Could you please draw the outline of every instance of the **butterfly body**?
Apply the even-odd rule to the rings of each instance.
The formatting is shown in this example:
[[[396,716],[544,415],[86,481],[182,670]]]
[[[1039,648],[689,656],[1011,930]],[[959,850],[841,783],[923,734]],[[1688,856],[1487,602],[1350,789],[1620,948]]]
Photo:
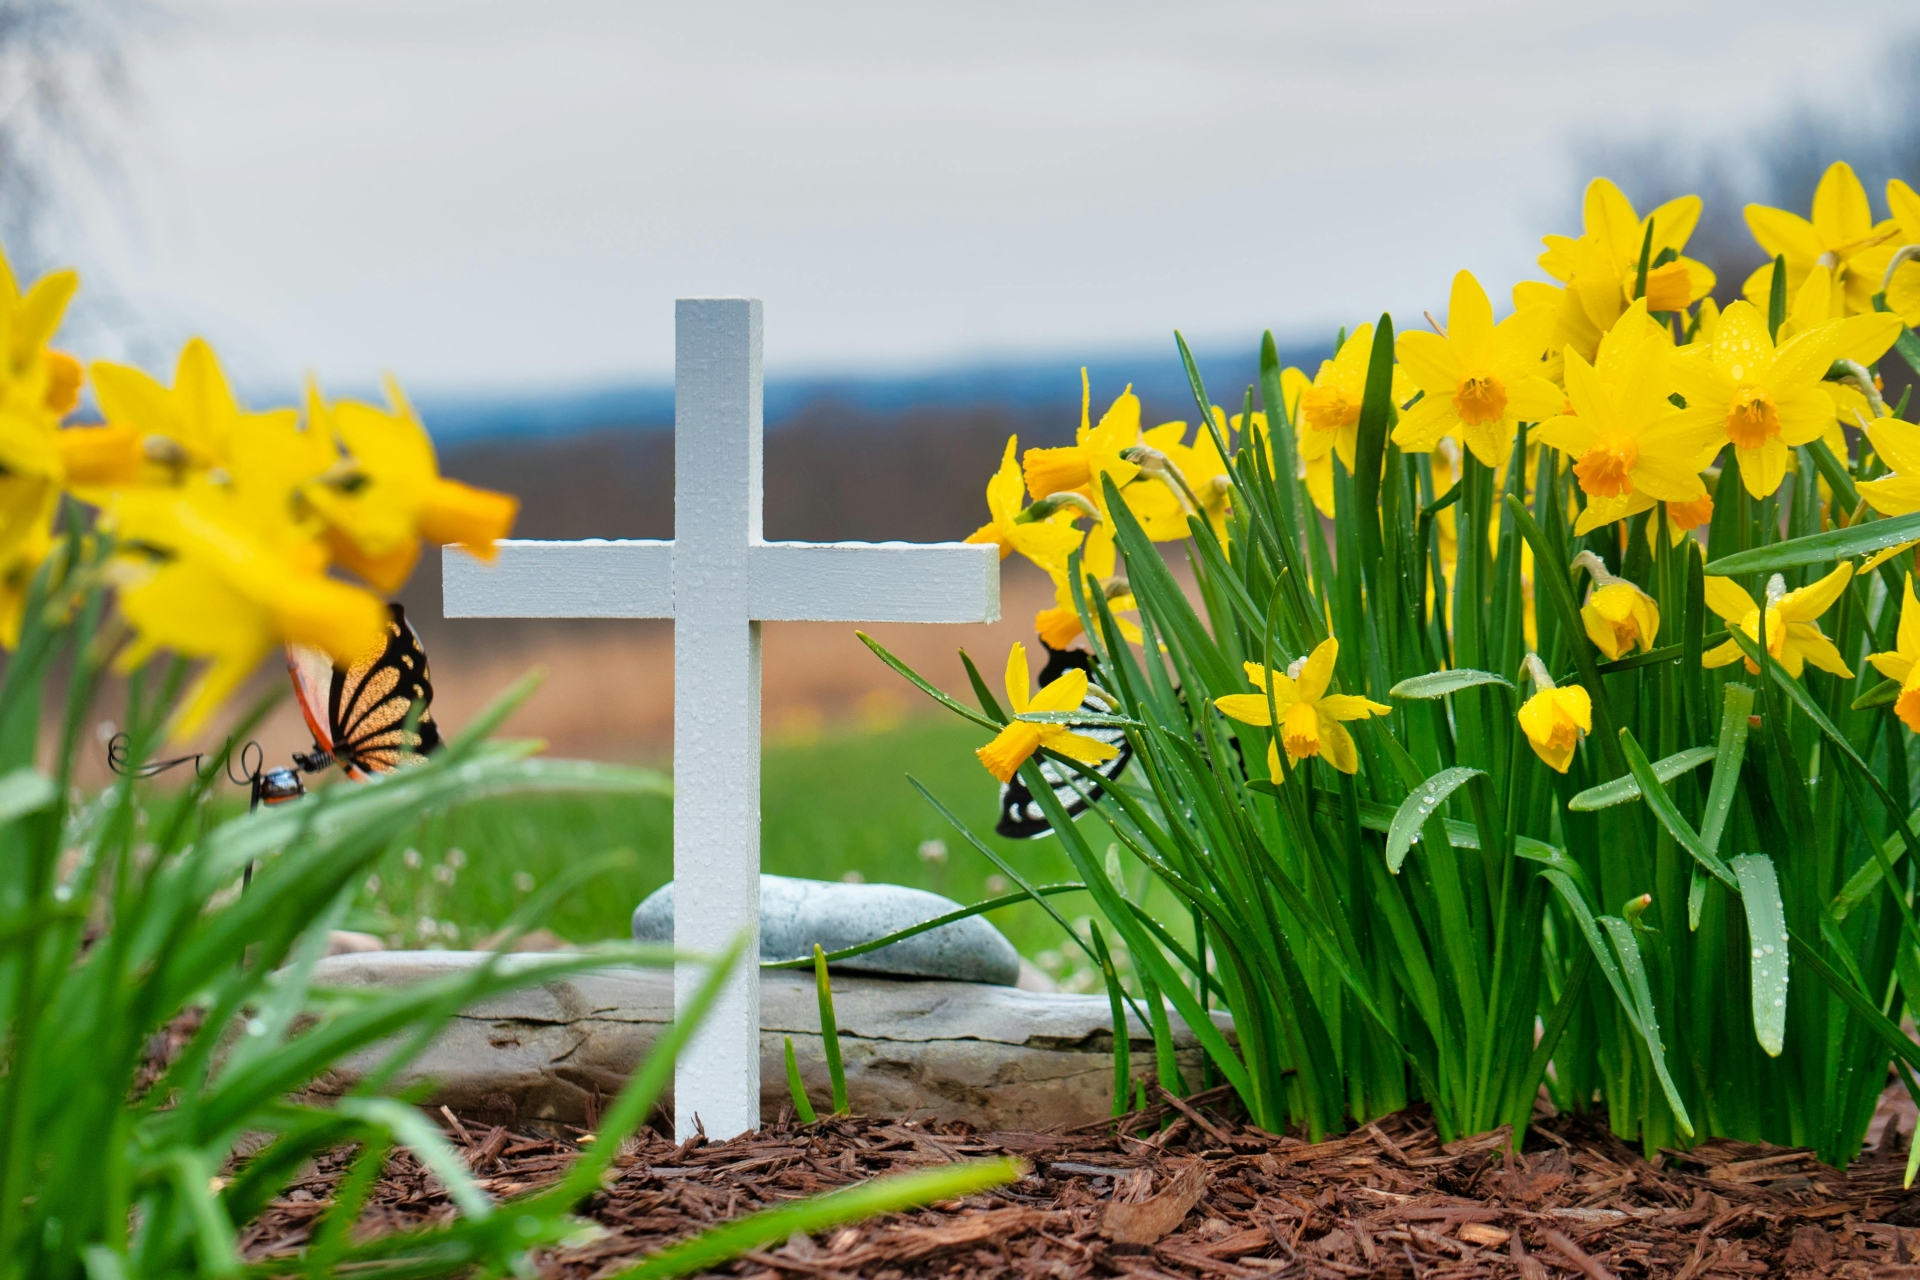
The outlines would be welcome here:
[[[1051,833],[1053,826],[1019,775],[1000,787],[999,812],[995,833],[1011,839],[1036,839]],[[1055,760],[1038,760],[1040,771],[1070,818],[1080,815],[1102,794],[1102,787],[1090,784],[1082,775]],[[1098,773],[1109,781],[1118,778],[1133,754],[1122,730],[1106,726],[1076,726],[1075,732],[1115,746],[1119,754],[1097,766]],[[1043,643],[1049,657],[1038,678],[1042,689],[1071,669],[1091,670],[1091,655],[1083,650],[1057,650]],[[1079,710],[1107,715],[1113,709],[1090,691]]]
[[[318,772],[337,762],[348,777],[360,782],[420,760],[440,746],[440,735],[430,710],[433,693],[426,655],[401,605],[394,601],[382,646],[343,669],[323,652],[301,646],[289,646],[288,665],[298,703],[314,741],[314,752],[294,757],[301,771]]]

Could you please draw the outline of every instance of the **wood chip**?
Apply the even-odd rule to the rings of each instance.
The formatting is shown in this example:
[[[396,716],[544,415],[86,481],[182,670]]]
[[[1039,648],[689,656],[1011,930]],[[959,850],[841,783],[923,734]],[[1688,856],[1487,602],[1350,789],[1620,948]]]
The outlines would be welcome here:
[[[1210,1173],[1200,1161],[1194,1160],[1184,1165],[1166,1189],[1137,1204],[1110,1203],[1103,1217],[1100,1233],[1121,1244],[1154,1244],[1176,1229],[1205,1194],[1210,1182]]]
[[[1506,1244],[1512,1233],[1504,1229],[1480,1222],[1467,1222],[1458,1229],[1457,1234],[1461,1240],[1484,1248],[1497,1248]]]
[[[531,1261],[542,1280],[590,1280],[615,1273],[712,1224],[889,1173],[959,1160],[1021,1153],[1045,1174],[975,1196],[794,1239],[716,1270],[726,1280],[1286,1280],[1380,1275],[1433,1278],[1640,1275],[1707,1277],[1768,1274],[1895,1275],[1920,1253],[1920,1203],[1901,1188],[1906,1153],[1898,1141],[1870,1151],[1843,1173],[1819,1164],[1810,1152],[1718,1139],[1649,1164],[1589,1115],[1538,1116],[1522,1152],[1509,1151],[1506,1134],[1477,1135],[1444,1147],[1425,1112],[1413,1109],[1316,1143],[1246,1125],[1230,1092],[1211,1092],[1153,1106],[1113,1124],[1074,1133],[976,1134],[958,1126],[836,1116],[806,1127],[788,1123],[724,1142],[678,1144],[649,1127],[623,1141],[610,1184],[580,1208],[599,1236],[539,1251]],[[502,1201],[552,1186],[581,1156],[571,1129],[536,1134],[433,1111],[487,1192]],[[354,1150],[322,1152],[239,1237],[245,1261],[293,1273]],[[402,1149],[374,1184],[357,1238],[450,1221],[456,1212],[438,1179]]]

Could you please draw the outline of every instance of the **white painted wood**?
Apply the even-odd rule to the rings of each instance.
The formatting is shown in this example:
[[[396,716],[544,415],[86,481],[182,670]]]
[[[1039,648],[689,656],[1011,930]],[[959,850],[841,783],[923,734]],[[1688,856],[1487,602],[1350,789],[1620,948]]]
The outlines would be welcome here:
[[[763,543],[751,548],[751,569],[754,617],[772,621],[891,622],[974,622],[999,618],[999,555],[995,545],[959,543],[920,544],[888,543]]]
[[[676,1065],[675,1130],[683,1140],[699,1126],[716,1140],[758,1127],[760,1034],[758,954],[760,678],[761,620],[975,622],[999,618],[997,548],[965,544],[765,543],[762,538],[762,307],[756,299],[704,299],[676,303],[675,541],[503,541],[491,566],[449,548],[443,560],[446,617],[672,617],[675,621],[675,947],[710,955],[743,937],[748,958]],[[691,963],[675,970],[676,999],[683,1003],[706,971]]]
[[[450,618],[498,617],[549,618],[672,618],[672,541],[591,539],[579,541],[504,540],[497,544],[497,558],[489,564],[451,546],[443,551],[444,614]]]
[[[681,300],[676,307],[674,600],[675,604],[674,853],[676,888],[675,949],[713,955],[737,937],[747,939],[746,954],[706,1021],[682,1053],[676,1068],[675,1130],[684,1137],[701,1124],[710,1137],[733,1136],[759,1127],[759,901],[760,627],[752,618],[748,553],[761,531],[762,422],[761,381],[762,308],[758,300]],[[706,973],[698,964],[676,967],[676,1003],[683,1005]]]

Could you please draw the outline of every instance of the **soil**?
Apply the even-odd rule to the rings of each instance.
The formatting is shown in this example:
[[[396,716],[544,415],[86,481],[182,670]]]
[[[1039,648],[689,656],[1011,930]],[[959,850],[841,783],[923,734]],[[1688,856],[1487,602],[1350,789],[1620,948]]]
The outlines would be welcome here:
[[[1264,1277],[1662,1276],[1920,1276],[1920,1198],[1901,1191],[1906,1145],[1899,1122],[1880,1126],[1880,1142],[1842,1174],[1798,1150],[1720,1140],[1646,1160],[1589,1116],[1540,1117],[1515,1155],[1504,1130],[1443,1145],[1419,1108],[1317,1144],[1240,1123],[1229,1095],[1219,1090],[1137,1112],[1124,1126],[1063,1133],[985,1133],[868,1117],[781,1124],[731,1141],[676,1143],[649,1128],[626,1142],[609,1188],[581,1207],[605,1235],[538,1259],[542,1276],[575,1280],[611,1274],[700,1227],[767,1205],[885,1173],[1008,1153],[1025,1160],[1031,1173],[1001,1191],[766,1246],[725,1269],[745,1280],[895,1280],[923,1276],[1248,1280]],[[554,1181],[578,1153],[580,1132],[538,1133],[469,1125],[444,1112],[441,1120],[485,1189],[502,1198]],[[254,1259],[296,1251],[304,1242],[348,1153],[325,1157],[248,1231],[242,1244]],[[367,1228],[378,1231],[452,1216],[438,1182],[403,1152],[395,1155],[369,1204]]]

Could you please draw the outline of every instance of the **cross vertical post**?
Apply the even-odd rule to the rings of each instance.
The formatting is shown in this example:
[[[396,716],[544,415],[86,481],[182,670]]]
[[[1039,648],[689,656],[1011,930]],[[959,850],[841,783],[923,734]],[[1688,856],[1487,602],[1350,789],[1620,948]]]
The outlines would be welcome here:
[[[760,835],[760,623],[752,617],[750,548],[762,541],[762,304],[756,299],[697,299],[676,304],[675,443],[675,537],[672,566],[675,631],[674,811],[675,949],[711,956],[742,935],[749,940],[741,960],[703,1025],[682,1052],[675,1076],[700,1086],[675,1090],[675,1133],[689,1136],[699,1124],[717,1138],[758,1128],[760,1087],[758,948]],[[676,1007],[684,1007],[707,973],[702,965],[682,962],[675,970]]]

